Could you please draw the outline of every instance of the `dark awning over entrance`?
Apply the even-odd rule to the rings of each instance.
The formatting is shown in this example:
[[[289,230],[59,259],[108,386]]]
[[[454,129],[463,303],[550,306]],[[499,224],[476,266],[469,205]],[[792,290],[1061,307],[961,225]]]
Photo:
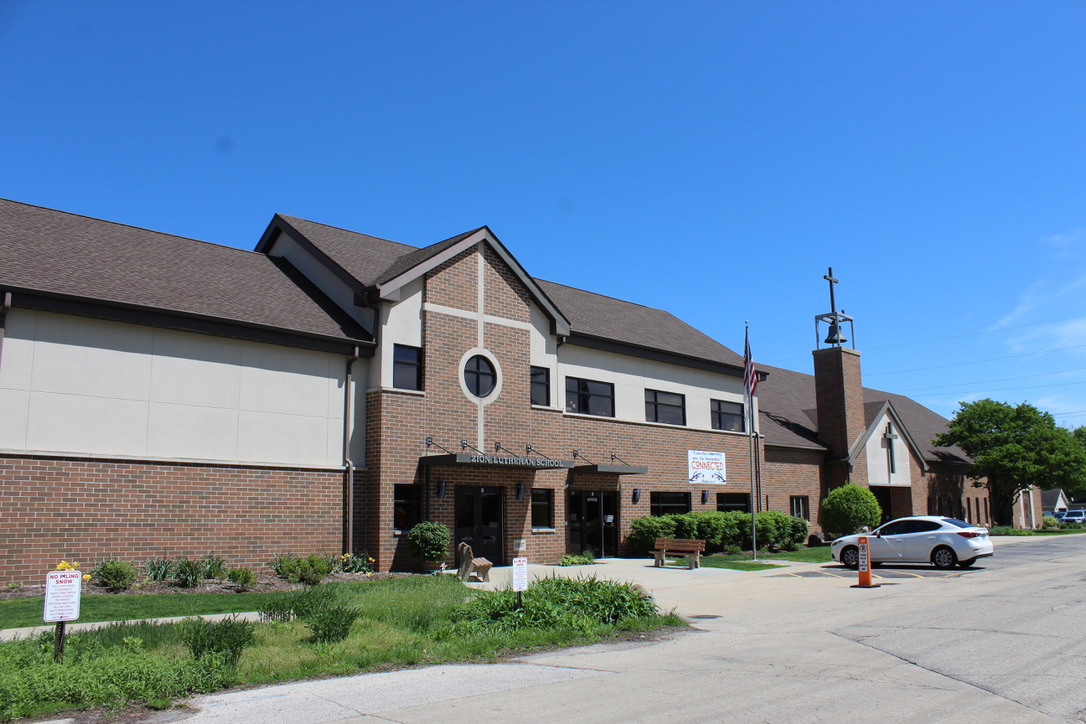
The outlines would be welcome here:
[[[593,464],[591,465],[583,465],[575,467],[574,471],[578,473],[599,473],[623,475],[634,474],[645,474],[649,471],[647,467],[625,465],[603,464]]]
[[[565,469],[574,468],[573,460],[556,460],[540,457],[528,457],[513,455],[493,455],[477,453],[450,454],[441,455],[423,456],[419,458],[419,465],[502,467],[510,468],[545,469]]]

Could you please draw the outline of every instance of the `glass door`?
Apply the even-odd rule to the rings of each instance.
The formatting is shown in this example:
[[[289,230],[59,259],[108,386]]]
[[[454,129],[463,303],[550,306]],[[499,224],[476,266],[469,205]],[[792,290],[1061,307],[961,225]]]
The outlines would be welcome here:
[[[495,565],[504,565],[503,525],[502,514],[502,488],[486,486],[457,486],[455,492],[454,533],[456,546],[463,542],[471,546],[475,557],[485,557]]]

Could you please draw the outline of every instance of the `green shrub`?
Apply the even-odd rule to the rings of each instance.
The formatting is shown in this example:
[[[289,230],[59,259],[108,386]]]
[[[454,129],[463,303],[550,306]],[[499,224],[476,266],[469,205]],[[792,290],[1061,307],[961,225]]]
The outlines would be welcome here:
[[[160,582],[169,580],[172,574],[172,563],[171,559],[163,557],[152,557],[146,561],[144,567],[148,578],[152,581]]]
[[[338,595],[334,587],[323,585],[317,585],[300,590],[279,595],[260,609],[261,620],[268,622],[288,622],[296,618],[306,618],[325,608],[337,605]]]
[[[993,526],[989,531],[989,535],[1000,536],[1029,536],[1034,534],[1033,531],[1026,529],[1016,528],[1012,526]]]
[[[341,641],[347,638],[354,623],[361,614],[361,608],[341,605],[332,605],[317,610],[302,618],[311,633],[309,640],[314,643],[332,643]]]
[[[171,568],[171,579],[175,585],[182,587],[189,588],[197,586],[203,578],[203,572],[204,568],[200,561],[195,561],[183,556],[179,556],[172,561]]]
[[[201,578],[208,579],[221,579],[225,577],[226,571],[225,561],[222,558],[212,554],[208,554],[199,560]]]
[[[1060,521],[1052,515],[1045,514],[1042,519],[1042,523],[1041,528],[1045,530],[1054,530],[1060,528]]]
[[[823,527],[825,531],[833,537],[853,534],[863,526],[874,527],[880,523],[882,511],[873,493],[868,489],[853,483],[849,483],[831,491],[821,504]]]
[[[444,524],[432,521],[424,521],[415,525],[408,533],[408,542],[410,551],[412,555],[423,560],[436,562],[441,561],[446,557],[451,539],[451,534],[448,527]]]
[[[314,586],[320,583],[324,577],[332,572],[333,565],[330,559],[324,556],[310,555],[312,556],[291,558],[283,562],[281,567],[282,575],[291,582]]]
[[[245,567],[231,568],[227,575],[227,580],[243,589],[246,589],[256,583],[257,578],[253,571]]]
[[[201,618],[185,620],[182,624],[182,639],[192,653],[194,659],[204,659],[211,655],[219,655],[226,666],[235,667],[244,649],[255,641],[255,623],[234,616],[217,621],[210,621]]]
[[[675,521],[674,516],[645,516],[631,520],[631,529],[626,541],[637,553],[644,554],[654,549],[656,538],[675,538]]]
[[[112,591],[119,591],[128,589],[137,579],[138,575],[135,565],[130,562],[119,559],[107,559],[94,567],[91,574],[93,582]]]
[[[596,559],[594,554],[591,550],[587,550],[578,555],[570,554],[566,555],[558,562],[558,566],[587,565],[594,564]]]
[[[590,631],[599,626],[612,625],[624,620],[655,615],[659,610],[650,595],[636,585],[593,578],[579,579],[553,577],[536,580],[523,595],[523,606],[518,609],[516,594],[510,590],[480,591],[476,597],[457,607],[452,613],[452,619],[482,628],[498,630],[512,630],[529,627],[538,628],[569,628],[581,631]]]
[[[347,573],[373,573],[376,560],[368,556],[366,552],[354,553],[356,554],[345,553],[339,556],[334,559],[335,570]]]

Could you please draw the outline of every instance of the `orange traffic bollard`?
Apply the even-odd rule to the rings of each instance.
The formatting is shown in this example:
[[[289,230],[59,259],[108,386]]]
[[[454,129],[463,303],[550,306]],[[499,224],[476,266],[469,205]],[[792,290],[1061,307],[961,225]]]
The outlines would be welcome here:
[[[870,569],[869,540],[867,536],[860,536],[858,539],[858,584],[853,587],[869,588],[880,587],[876,584],[872,585],[872,579]]]

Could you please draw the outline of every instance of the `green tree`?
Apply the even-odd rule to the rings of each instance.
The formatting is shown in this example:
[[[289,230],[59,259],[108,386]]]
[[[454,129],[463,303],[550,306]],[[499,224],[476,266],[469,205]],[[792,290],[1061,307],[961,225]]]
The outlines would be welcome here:
[[[863,526],[873,527],[879,524],[882,514],[881,508],[871,490],[853,483],[849,483],[830,491],[821,504],[822,525],[827,534],[836,537],[853,534]]]
[[[1026,403],[1013,407],[1006,403],[986,399],[962,404],[945,432],[935,438],[934,443],[939,446],[958,446],[970,456],[974,464],[970,475],[976,486],[989,490],[994,523],[1006,525],[1013,525],[1013,505],[1022,492],[1035,485],[1042,488],[1062,488],[1072,496],[1086,490],[1086,447],[1082,442],[1086,437],[1057,426],[1052,415]]]

